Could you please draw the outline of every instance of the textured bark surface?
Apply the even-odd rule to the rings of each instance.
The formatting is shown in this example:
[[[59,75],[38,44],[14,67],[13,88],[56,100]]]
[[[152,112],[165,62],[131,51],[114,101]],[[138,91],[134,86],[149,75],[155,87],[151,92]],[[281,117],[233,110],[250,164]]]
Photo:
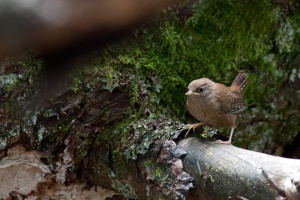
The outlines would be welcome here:
[[[153,117],[146,113],[137,114],[141,103],[130,105],[130,82],[125,78],[118,83],[121,85],[108,89],[103,71],[95,72],[87,67],[82,74],[82,78],[75,91],[70,80],[64,88],[51,98],[42,98],[35,89],[39,87],[37,79],[31,77],[22,65],[17,67],[13,62],[2,66],[2,70],[17,77],[25,77],[18,79],[18,86],[10,90],[3,90],[0,104],[1,112],[1,136],[0,172],[3,182],[11,181],[7,184],[1,185],[2,198],[45,198],[52,195],[62,194],[67,199],[72,199],[67,191],[85,188],[90,191],[86,194],[74,193],[84,195],[95,195],[92,197],[98,199],[101,192],[93,192],[97,186],[112,190],[125,198],[138,199],[184,199],[189,190],[193,187],[192,178],[184,171],[180,157],[185,154],[176,145],[172,139],[177,137],[184,124],[170,120],[168,113]],[[10,177],[16,177],[25,181],[21,182]],[[32,182],[27,187],[23,186],[25,182]],[[139,99],[144,98],[141,93]],[[21,149],[17,153],[16,149]],[[110,197],[114,194],[110,192]]]
[[[283,158],[246,150],[229,145],[221,145],[215,144],[211,141],[195,138],[189,138],[179,142],[179,147],[188,152],[188,154],[183,160],[184,169],[195,178],[195,190],[192,190],[187,199],[207,199],[245,199],[258,199],[271,200],[275,199],[277,192],[288,199],[300,199],[300,189],[299,185],[300,175],[300,160]],[[288,195],[295,189],[295,193]]]
[[[17,77],[16,85],[9,90],[5,88],[1,91],[0,111],[1,115],[0,124],[1,138],[0,167],[5,179],[11,179],[9,190],[4,184],[2,189],[3,193],[11,197],[28,196],[43,197],[48,194],[58,194],[60,190],[68,190],[67,186],[71,185],[75,188],[84,188],[95,190],[95,185],[112,190],[126,198],[139,199],[200,199],[228,199],[226,198],[274,199],[277,192],[282,195],[288,196],[293,186],[298,196],[297,181],[299,177],[299,161],[270,156],[225,145],[215,145],[208,141],[200,141],[194,138],[185,139],[180,142],[178,147],[174,141],[179,141],[184,136],[183,124],[175,120],[170,113],[163,113],[152,115],[150,110],[142,104],[145,96],[142,91],[137,90],[137,100],[135,104],[130,103],[131,94],[130,82],[127,76],[122,74],[117,86],[113,85],[109,87],[107,83],[110,79],[106,77],[105,71],[87,68],[81,72],[81,78],[76,87],[70,79],[64,89],[50,99],[41,99],[37,91],[39,81],[30,70],[21,65],[17,65],[8,62],[0,69],[6,77]],[[37,182],[32,181],[32,187],[23,191],[19,190],[21,182],[9,177],[27,176],[26,180],[30,180],[32,173],[37,174]],[[12,157],[13,147],[20,147],[23,151]],[[16,169],[23,172],[15,176]],[[266,171],[266,176],[262,176],[262,170]],[[98,192],[94,193],[90,192],[97,197]],[[43,103],[35,104],[38,100]]]
[[[97,199],[100,192],[93,192],[97,186],[112,190],[126,198],[139,199],[200,199],[222,199],[243,197],[251,199],[275,199],[276,192],[288,196],[290,188],[297,188],[296,184],[299,177],[299,161],[270,156],[225,145],[216,145],[208,141],[202,141],[196,138],[182,139],[178,147],[174,141],[179,141],[185,133],[182,123],[172,120],[169,113],[161,114],[154,117],[147,113],[141,113],[136,117],[137,111],[142,110],[141,105],[143,94],[138,92],[139,101],[134,105],[130,105],[130,83],[124,76],[117,87],[107,88],[105,76],[102,71],[95,72],[87,68],[82,73],[82,78],[74,91],[72,84],[67,84],[66,88],[50,99],[35,99],[37,79],[30,77],[31,72],[27,70],[21,65],[8,64],[2,66],[2,71],[6,72],[8,76],[14,75],[19,78],[18,86],[10,90],[3,90],[1,94],[1,144],[0,167],[3,179],[11,179],[8,187],[2,184],[3,198],[30,197],[42,197],[49,196],[77,188],[85,188],[91,192],[83,195],[93,195]],[[31,182],[31,187],[22,187],[22,182],[10,177],[17,177]],[[30,181],[33,173],[37,175],[35,181]],[[33,105],[36,100],[43,101],[37,105]],[[262,176],[262,170],[266,171],[266,176]]]

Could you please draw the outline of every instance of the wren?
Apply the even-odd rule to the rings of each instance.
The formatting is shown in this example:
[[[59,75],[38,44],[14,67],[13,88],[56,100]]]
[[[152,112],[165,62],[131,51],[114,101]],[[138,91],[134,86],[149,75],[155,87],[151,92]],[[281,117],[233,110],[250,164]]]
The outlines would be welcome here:
[[[233,82],[230,87],[228,87],[222,84],[214,82],[207,78],[203,78],[195,80],[190,83],[188,87],[189,91],[185,94],[188,96],[187,101],[187,106],[189,113],[201,123],[196,124],[191,126],[188,130],[186,136],[192,128],[194,131],[196,127],[201,126],[207,125],[213,128],[231,127],[231,131],[230,136],[228,141],[217,140],[216,143],[227,144],[231,144],[233,134],[237,117],[237,114],[244,110],[245,110],[245,104],[243,98],[243,90],[247,83],[248,78],[248,74],[242,71],[235,77]]]

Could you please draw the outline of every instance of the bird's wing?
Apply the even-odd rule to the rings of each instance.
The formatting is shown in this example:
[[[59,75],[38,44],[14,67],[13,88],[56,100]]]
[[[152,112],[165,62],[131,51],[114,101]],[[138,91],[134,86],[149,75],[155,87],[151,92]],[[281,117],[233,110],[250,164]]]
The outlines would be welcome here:
[[[244,110],[245,110],[245,104],[241,94],[236,93],[231,91],[230,91],[225,94],[221,96],[224,98],[220,98],[218,104],[219,102],[220,107],[220,111],[227,114],[233,114],[238,113]]]

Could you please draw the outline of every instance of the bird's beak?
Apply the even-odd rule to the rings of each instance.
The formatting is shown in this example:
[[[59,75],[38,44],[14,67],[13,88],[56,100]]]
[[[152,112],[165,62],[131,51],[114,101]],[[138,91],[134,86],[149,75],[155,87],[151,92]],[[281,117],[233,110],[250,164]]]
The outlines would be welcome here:
[[[200,94],[195,92],[189,91],[186,93],[187,96],[192,95],[200,95]]]
[[[190,91],[189,91],[185,94],[188,95],[190,95],[194,92]]]

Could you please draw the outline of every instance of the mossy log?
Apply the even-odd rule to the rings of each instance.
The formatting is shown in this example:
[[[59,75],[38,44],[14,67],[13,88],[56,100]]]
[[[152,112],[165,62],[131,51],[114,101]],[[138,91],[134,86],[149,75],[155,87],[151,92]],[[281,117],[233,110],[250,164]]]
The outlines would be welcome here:
[[[224,199],[230,198],[274,199],[277,193],[288,197],[296,191],[294,199],[298,197],[299,172],[300,161],[285,159],[249,151],[226,145],[218,145],[195,138],[184,139],[185,131],[184,124],[176,120],[170,113],[166,112],[154,115],[152,108],[145,104],[145,96],[138,90],[135,104],[130,103],[131,83],[125,78],[115,87],[107,87],[107,79],[101,70],[85,69],[81,74],[82,78],[75,87],[73,82],[57,95],[49,99],[36,99],[41,98],[34,89],[34,84],[38,81],[27,81],[29,71],[24,70],[22,65],[9,64],[1,66],[8,74],[15,74],[18,78],[17,87],[2,91],[0,105],[1,114],[0,127],[1,133],[0,172],[5,183],[7,177],[18,177],[31,182],[32,172],[38,172],[40,181],[28,186],[19,187],[19,181],[12,178],[8,188],[4,185],[0,185],[0,191],[5,191],[0,198],[34,197],[43,198],[52,197],[61,193],[57,189],[63,190],[62,186],[68,187],[77,183],[84,184],[87,189],[97,186],[112,190],[128,199]],[[17,171],[22,170],[23,177],[9,175],[11,166]],[[36,105],[32,102],[44,102]]]

